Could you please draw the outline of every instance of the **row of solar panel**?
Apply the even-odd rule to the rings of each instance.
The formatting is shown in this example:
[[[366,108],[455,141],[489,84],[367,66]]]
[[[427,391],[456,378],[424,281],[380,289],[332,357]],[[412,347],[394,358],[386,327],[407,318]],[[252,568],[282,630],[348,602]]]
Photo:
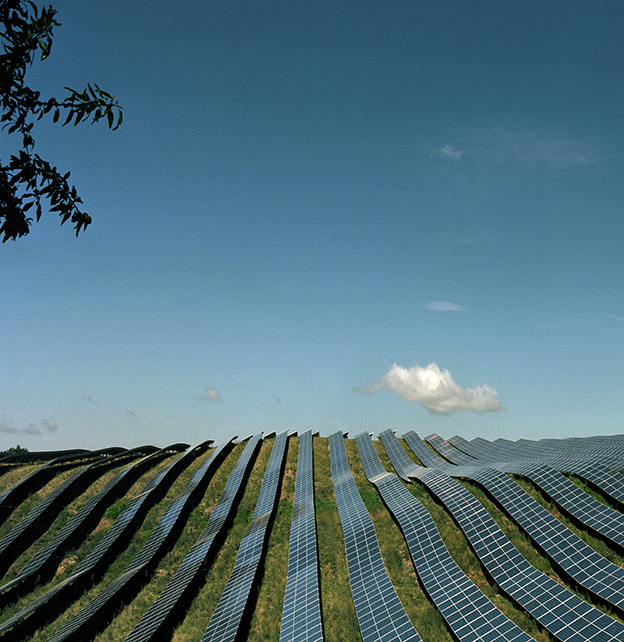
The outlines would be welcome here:
[[[426,485],[431,492],[441,500],[460,526],[480,560],[501,589],[526,610],[545,628],[559,640],[624,640],[624,626],[620,622],[591,606],[576,595],[532,566],[517,550],[485,509],[470,492],[450,475],[461,477],[462,466],[456,466],[456,471],[450,471],[451,466],[442,465],[423,468],[396,458],[397,450],[389,447],[390,442],[397,439],[390,430],[380,434],[394,467],[404,475],[417,479]],[[406,435],[406,441],[417,456],[426,448],[433,453],[432,449],[422,443],[418,444],[416,434]]]
[[[532,536],[543,549],[580,584],[614,606],[621,607],[622,571],[590,549],[524,492],[508,476],[467,452],[435,435],[426,441],[446,458],[446,462],[413,433],[404,436],[415,454],[429,469],[414,465],[390,430],[380,435],[397,472],[404,478],[419,478],[443,501],[460,524],[487,569],[507,593],[526,608],[559,640],[624,639],[623,626],[542,575],[526,568],[526,563],[479,504],[453,477],[467,477],[485,486],[513,516],[516,505],[515,518],[526,529],[533,527]],[[427,512],[394,476],[384,471],[366,434],[356,438],[367,476],[375,484],[402,527],[417,570],[424,585],[458,640],[531,639],[497,611],[453,562]],[[363,639],[419,639],[397,597],[384,568],[373,527],[349,470],[341,432],[329,437],[333,479],[345,541],[353,597]],[[300,439],[300,456],[289,559],[289,571],[282,626],[282,640],[322,639],[313,504],[313,471],[311,457],[311,433]],[[234,640],[265,541],[267,523],[273,509],[287,438],[284,432],[276,440],[254,516],[241,545],[234,572],[202,640]],[[260,437],[250,441],[227,486],[205,530],[169,586],[127,639],[140,640],[152,639],[191,581],[225,520]],[[132,578],[149,567],[180,516],[188,499],[216,461],[217,450],[168,509],[148,543],[124,574],[51,639],[59,640],[85,634],[91,621]],[[538,462],[502,466],[520,472],[555,494],[559,486],[545,477],[552,469]],[[53,589],[47,599],[37,600],[1,626],[0,633],[20,625],[35,612],[40,619],[46,603],[63,589],[64,583]],[[605,515],[618,521],[620,514],[599,504],[598,516],[592,503],[580,513],[591,523],[592,518],[604,530],[612,527]],[[582,467],[589,467],[599,445],[569,455]],[[86,558],[67,581],[67,586],[96,568]],[[130,504],[117,521],[125,524],[134,514]],[[156,478],[144,492],[148,494],[161,484]],[[592,560],[592,573],[586,573],[583,561]],[[611,458],[619,462],[620,440]],[[519,599],[520,584],[527,597]],[[606,467],[607,477],[616,473]]]

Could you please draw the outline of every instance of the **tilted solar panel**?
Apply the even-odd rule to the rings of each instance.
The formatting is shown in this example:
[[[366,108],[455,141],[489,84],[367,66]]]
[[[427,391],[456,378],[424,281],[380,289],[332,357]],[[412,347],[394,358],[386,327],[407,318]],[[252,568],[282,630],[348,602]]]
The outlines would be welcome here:
[[[199,572],[206,559],[212,550],[215,539],[229,519],[235,502],[254,455],[261,440],[262,435],[258,434],[250,439],[229,476],[225,488],[212,512],[208,523],[197,541],[189,551],[171,581],[131,632],[125,640],[132,642],[145,642],[157,638],[166,620],[173,612],[190,584]]]
[[[300,436],[294,508],[290,535],[288,569],[280,634],[280,642],[319,642],[323,640],[323,630],[321,621],[318,558],[316,538],[314,495],[312,431],[307,431]]]
[[[410,621],[396,593],[384,565],[373,523],[358,491],[349,467],[342,432],[336,432],[330,436],[330,455],[332,476],[341,525],[343,530],[351,590],[363,642],[388,641],[392,640],[416,642],[420,637]]]
[[[277,435],[265,473],[253,517],[241,542],[233,570],[206,630],[201,638],[202,642],[230,642],[235,639],[254,578],[261,558],[268,524],[274,508],[288,436],[286,431]]]
[[[406,539],[417,572],[425,588],[458,640],[462,642],[474,642],[494,639],[502,641],[531,642],[532,638],[500,612],[462,571],[450,555],[428,511],[405,487],[396,476],[385,471],[374,448],[368,433],[363,433],[355,437],[366,476],[379,490],[385,503],[398,521]],[[393,433],[388,430],[380,435],[384,444],[393,442],[401,448]]]

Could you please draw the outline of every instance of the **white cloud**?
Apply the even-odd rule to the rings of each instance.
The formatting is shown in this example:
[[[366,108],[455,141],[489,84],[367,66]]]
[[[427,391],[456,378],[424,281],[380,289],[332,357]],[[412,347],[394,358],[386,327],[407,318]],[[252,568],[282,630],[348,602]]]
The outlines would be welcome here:
[[[517,171],[521,169],[560,170],[597,165],[603,160],[607,152],[597,139],[578,137],[567,132],[547,130],[537,130],[518,128],[493,127],[484,129],[474,129],[468,132],[467,143],[471,148],[470,158],[482,169],[495,169],[510,171]]]
[[[197,399],[204,401],[221,401],[222,399],[221,395],[217,389],[213,388],[206,388],[203,394],[196,396],[196,400]]]
[[[41,422],[44,426],[49,432],[56,432],[58,428],[58,425],[55,420],[51,419],[42,419]]]
[[[432,153],[436,156],[443,158],[451,159],[455,161],[459,161],[464,151],[455,150],[453,147],[448,144],[441,148],[432,150]]]
[[[428,310],[436,311],[449,312],[461,312],[466,311],[464,307],[458,304],[452,302],[438,301],[430,302],[426,306]]]
[[[486,385],[469,388],[461,388],[454,380],[448,369],[441,371],[437,364],[431,363],[425,368],[416,365],[411,368],[405,368],[394,364],[381,380],[367,385],[357,390],[371,395],[382,389],[389,389],[406,400],[421,403],[430,413],[445,414],[466,410],[481,412],[498,410],[502,408],[498,399],[499,393],[492,388]]]
[[[614,315],[608,314],[607,316],[613,319],[620,321],[624,321],[624,317],[619,317]]]

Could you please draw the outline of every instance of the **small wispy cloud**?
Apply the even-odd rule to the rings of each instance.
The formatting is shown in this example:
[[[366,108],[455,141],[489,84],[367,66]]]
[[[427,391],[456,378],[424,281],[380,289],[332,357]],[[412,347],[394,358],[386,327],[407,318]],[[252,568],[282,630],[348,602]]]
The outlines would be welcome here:
[[[41,435],[42,433],[40,429],[35,425],[31,423],[24,429],[14,427],[5,423],[0,423],[0,433],[11,434]]]
[[[49,432],[55,433],[58,429],[58,425],[56,421],[53,419],[45,418],[41,420],[42,425],[46,428],[46,430]]]
[[[421,404],[430,412],[436,414],[446,414],[466,410],[476,412],[496,411],[503,408],[498,399],[500,393],[487,385],[463,388],[456,383],[448,369],[441,370],[436,363],[432,363],[425,367],[416,366],[405,368],[394,364],[381,380],[353,389],[358,392],[373,394],[383,389],[390,390],[404,399]]]
[[[197,399],[203,401],[221,401],[222,399],[221,395],[216,388],[205,388],[204,393],[195,397]]]
[[[619,317],[614,315],[608,314],[607,316],[610,318],[620,321],[624,321],[624,317]]]
[[[431,311],[448,312],[462,312],[466,309],[461,305],[452,302],[438,301],[435,301],[427,303],[426,308]]]
[[[432,155],[442,158],[449,159],[455,161],[459,161],[464,153],[464,150],[455,150],[452,146],[447,144],[444,147],[431,150]]]

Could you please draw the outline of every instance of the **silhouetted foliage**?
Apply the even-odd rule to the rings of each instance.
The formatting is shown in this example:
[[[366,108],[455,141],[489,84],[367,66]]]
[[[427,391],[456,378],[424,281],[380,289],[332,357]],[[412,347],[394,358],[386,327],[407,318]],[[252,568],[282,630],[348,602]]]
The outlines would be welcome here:
[[[2,98],[2,113],[0,120],[8,134],[16,134],[22,137],[21,149],[7,161],[0,159],[0,233],[3,242],[28,234],[33,219],[27,215],[33,208],[37,222],[41,217],[43,199],[49,202],[48,210],[59,214],[62,224],[69,220],[75,224],[76,235],[91,223],[91,217],[78,206],[82,202],[74,187],[68,184],[69,172],[63,174],[33,151],[35,143],[32,133],[34,122],[49,114],[55,124],[63,115],[65,125],[91,119],[92,124],[103,119],[113,131],[122,124],[122,109],[114,97],[91,83],[82,93],[66,87],[70,95],[60,102],[55,98],[41,99],[41,93],[25,85],[25,75],[39,51],[41,60],[45,60],[50,54],[54,27],[61,25],[55,20],[56,10],[51,6],[40,9],[30,0],[0,0],[1,39],[4,51],[0,56],[0,90]]]
[[[15,454],[19,454],[28,452],[28,448],[22,447],[18,444],[17,446],[8,448],[8,449],[1,451],[0,450],[0,454],[6,454],[4,455]]]

